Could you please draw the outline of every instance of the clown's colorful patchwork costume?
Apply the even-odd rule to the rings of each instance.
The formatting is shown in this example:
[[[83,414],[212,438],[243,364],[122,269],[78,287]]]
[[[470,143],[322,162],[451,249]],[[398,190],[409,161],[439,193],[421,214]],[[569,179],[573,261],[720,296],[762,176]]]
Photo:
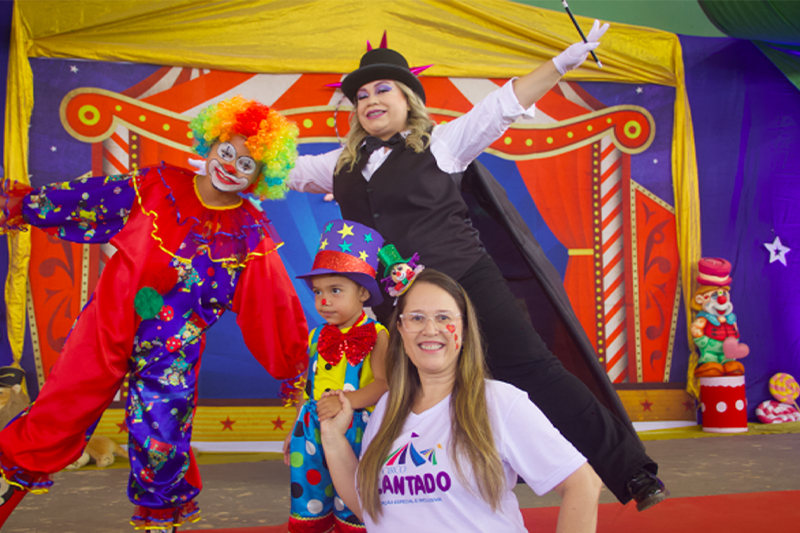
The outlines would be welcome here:
[[[8,213],[8,226],[25,221],[69,241],[94,243],[111,242],[118,250],[105,266],[93,296],[78,318],[48,379],[32,409],[0,432],[0,464],[4,476],[15,486],[34,491],[44,490],[52,484],[48,475],[61,470],[80,456],[87,438],[119,388],[126,373],[130,373],[127,421],[131,470],[129,497],[137,506],[132,522],[139,528],[169,527],[200,518],[195,499],[202,485],[190,446],[200,357],[204,346],[204,332],[228,310],[234,311],[248,348],[274,378],[293,378],[305,369],[307,330],[302,308],[276,249],[277,238],[263,212],[245,199],[229,207],[205,206],[196,189],[194,173],[180,168],[163,165],[122,175],[81,179],[32,190],[28,188],[9,192],[12,198],[25,194],[20,211]]]

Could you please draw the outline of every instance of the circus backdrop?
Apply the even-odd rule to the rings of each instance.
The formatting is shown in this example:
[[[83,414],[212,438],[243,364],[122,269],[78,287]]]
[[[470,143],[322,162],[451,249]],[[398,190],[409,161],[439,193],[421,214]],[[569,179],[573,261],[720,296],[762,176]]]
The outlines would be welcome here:
[[[329,2],[301,2],[292,11],[278,3],[241,1],[215,13],[213,26],[241,28],[229,46],[209,46],[214,37],[206,2],[166,2],[158,12],[142,13],[139,2],[118,2],[115,12],[97,12],[94,26],[61,9],[57,2],[16,2],[7,100],[15,104],[6,121],[6,171],[38,185],[89,175],[114,174],[164,161],[184,166],[191,155],[187,124],[202,107],[235,94],[260,100],[294,119],[301,130],[300,153],[317,153],[335,148],[347,131],[348,100],[329,86],[354,67],[369,38],[376,42],[386,28],[390,44],[417,65],[434,63],[421,77],[435,121],[453,120],[511,76],[523,73],[576,39],[564,14],[496,1],[460,3],[400,2],[374,7],[369,21],[341,30],[348,13]],[[692,288],[692,269],[700,252],[699,212],[693,129],[680,41],[674,34],[618,25],[603,42],[603,71],[591,64],[570,75],[538,103],[536,117],[518,122],[480,158],[503,186],[561,276],[571,302],[611,381],[621,388],[662,384],[684,388],[690,356],[685,295]],[[6,299],[8,317],[0,363],[18,362],[27,370],[29,391],[35,396],[45,379],[71,326],[114,248],[109,245],[68,244],[35,230],[8,242],[13,252]],[[230,313],[209,332],[200,375],[200,406],[209,412],[208,425],[240,441],[265,432],[246,431],[259,406],[277,405],[278,386],[248,353]],[[286,200],[262,204],[286,244],[279,250],[291,276],[309,269],[322,223],[339,216],[338,207],[320,196],[292,192]],[[319,57],[320,31],[297,32],[316,8],[327,10],[325,33],[337,39],[337,50]],[[311,325],[318,321],[310,292],[302,282],[295,285]],[[697,58],[724,51],[728,40],[715,39],[719,49],[708,51],[706,42],[691,42]],[[63,27],[56,32],[38,15],[47,3]],[[692,416],[692,403],[672,405],[674,418]],[[286,430],[279,410],[268,415],[275,433]],[[451,35],[430,30],[422,40],[417,28],[453,27]],[[271,47],[240,35],[262,35],[269,29]],[[715,98],[700,86],[696,94],[704,107]],[[648,49],[634,43],[647,36]]]

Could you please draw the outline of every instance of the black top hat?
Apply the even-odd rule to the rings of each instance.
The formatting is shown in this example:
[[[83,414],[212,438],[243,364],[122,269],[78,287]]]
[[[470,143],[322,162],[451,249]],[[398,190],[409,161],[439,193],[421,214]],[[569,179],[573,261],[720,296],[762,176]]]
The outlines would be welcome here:
[[[21,385],[24,377],[25,377],[25,372],[21,369],[9,366],[0,367],[0,387],[5,387],[10,388],[16,385]]]
[[[377,48],[367,52],[361,57],[360,68],[346,76],[341,85],[342,90],[351,102],[355,104],[358,89],[367,83],[378,80],[385,79],[399,81],[406,85],[425,102],[426,98],[424,90],[420,81],[411,71],[406,60],[399,52],[386,48]]]

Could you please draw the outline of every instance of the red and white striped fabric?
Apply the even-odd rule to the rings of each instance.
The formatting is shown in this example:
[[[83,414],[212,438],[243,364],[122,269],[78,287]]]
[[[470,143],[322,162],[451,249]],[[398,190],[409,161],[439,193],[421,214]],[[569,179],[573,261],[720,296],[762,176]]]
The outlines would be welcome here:
[[[615,383],[628,382],[628,362],[624,272],[624,254],[623,250],[624,238],[623,227],[624,217],[622,203],[622,175],[623,153],[614,147],[610,137],[606,136],[601,139],[601,187],[603,294],[603,307],[605,320],[606,366],[609,378]]]
[[[792,405],[771,400],[768,400],[761,403],[756,409],[756,414],[760,422],[767,424],[790,422],[800,421],[800,412]]]

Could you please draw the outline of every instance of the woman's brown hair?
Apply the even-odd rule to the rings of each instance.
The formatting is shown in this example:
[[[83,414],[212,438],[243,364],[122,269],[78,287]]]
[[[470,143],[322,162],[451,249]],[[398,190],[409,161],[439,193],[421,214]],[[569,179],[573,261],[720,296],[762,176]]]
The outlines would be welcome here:
[[[407,356],[399,330],[399,314],[403,313],[408,295],[431,286],[439,287],[453,297],[459,309],[463,326],[463,344],[456,368],[456,374],[450,400],[451,432],[450,454],[456,467],[457,474],[465,486],[474,488],[464,474],[465,470],[472,473],[480,495],[494,510],[498,509],[505,482],[504,470],[496,449],[486,403],[485,384],[487,373],[480,333],[474,307],[460,285],[447,275],[432,269],[426,269],[418,274],[412,286],[399,299],[389,324],[390,338],[386,361],[389,390],[386,409],[381,425],[359,463],[357,477],[363,509],[377,522],[382,512],[379,494],[381,471],[395,441],[399,436],[421,388],[418,371]],[[462,461],[470,465],[470,469],[463,469]]]

